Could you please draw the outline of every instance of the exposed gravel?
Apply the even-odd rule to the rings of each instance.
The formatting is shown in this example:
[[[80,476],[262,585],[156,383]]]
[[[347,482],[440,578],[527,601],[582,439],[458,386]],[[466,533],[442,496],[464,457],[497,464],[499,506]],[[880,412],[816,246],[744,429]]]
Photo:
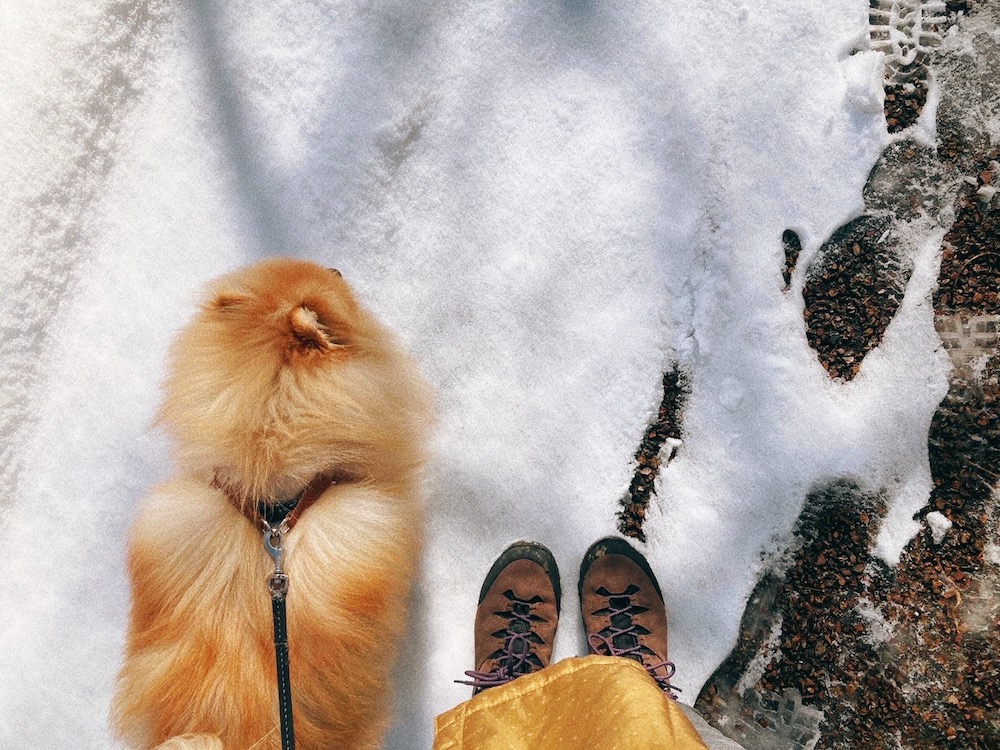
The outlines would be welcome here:
[[[663,375],[663,396],[655,418],[647,428],[635,455],[636,467],[627,496],[621,500],[622,509],[618,514],[619,530],[624,534],[645,542],[645,536],[642,527],[651,497],[654,493],[654,484],[662,463],[666,465],[673,453],[673,446],[663,449],[667,441],[679,439],[681,432],[681,417],[688,388],[685,378],[676,367]]]
[[[884,331],[895,314],[902,299],[910,269],[902,266],[899,253],[899,243],[890,217],[865,215],[838,230],[820,250],[819,262],[809,269],[804,290],[806,333],[809,344],[816,351],[821,363],[832,377],[850,381],[857,374],[863,357],[881,341]]]

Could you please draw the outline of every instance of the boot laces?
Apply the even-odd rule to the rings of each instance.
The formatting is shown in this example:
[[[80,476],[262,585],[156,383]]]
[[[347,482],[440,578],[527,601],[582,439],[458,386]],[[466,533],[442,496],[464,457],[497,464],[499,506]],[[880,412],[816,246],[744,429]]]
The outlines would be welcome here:
[[[545,667],[533,649],[534,645],[543,644],[544,640],[534,632],[534,624],[547,621],[531,612],[532,606],[544,600],[538,595],[529,600],[517,597],[512,590],[507,590],[503,595],[512,603],[508,610],[493,613],[509,621],[505,628],[491,634],[494,638],[503,639],[503,646],[488,657],[487,662],[497,663],[497,667],[491,671],[465,671],[470,680],[455,680],[458,684],[472,685],[477,693],[484,689],[505,684],[522,675]]]
[[[609,626],[600,631],[588,635],[588,643],[591,653],[629,658],[641,663],[660,688],[672,699],[676,700],[681,689],[669,684],[676,670],[675,665],[670,661],[663,659],[654,651],[640,642],[639,635],[648,635],[650,631],[635,622],[634,616],[647,612],[648,608],[633,604],[632,596],[639,591],[638,587],[631,583],[623,593],[611,593],[603,586],[596,590],[599,595],[608,599],[608,607],[595,611],[592,615],[609,617],[610,622]]]

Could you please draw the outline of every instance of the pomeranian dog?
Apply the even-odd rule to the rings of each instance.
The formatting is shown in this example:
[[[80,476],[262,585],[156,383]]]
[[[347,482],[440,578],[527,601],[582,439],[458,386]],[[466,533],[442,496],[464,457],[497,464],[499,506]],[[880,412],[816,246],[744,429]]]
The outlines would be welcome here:
[[[113,728],[133,748],[271,750],[281,747],[269,574],[275,572],[256,517],[307,492],[314,496],[285,537],[283,567],[289,581],[286,602],[295,739],[299,750],[379,748],[392,712],[391,670],[398,641],[405,632],[407,598],[417,567],[420,536],[420,474],[430,417],[430,394],[417,369],[386,328],[361,306],[337,271],[301,261],[280,259],[260,263],[215,281],[200,312],[175,342],[159,418],[176,444],[177,477],[154,490],[142,503],[132,531],[128,563],[133,596],[126,650],[112,711]]]

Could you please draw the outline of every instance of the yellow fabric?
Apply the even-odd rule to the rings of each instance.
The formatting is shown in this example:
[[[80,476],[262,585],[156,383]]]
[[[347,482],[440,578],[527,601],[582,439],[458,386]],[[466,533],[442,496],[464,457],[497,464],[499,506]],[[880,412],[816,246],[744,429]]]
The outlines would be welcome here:
[[[708,750],[695,729],[679,707],[663,693],[641,665],[634,661],[619,657],[589,656],[563,660],[538,672],[521,677],[503,686],[489,689],[436,718],[435,750],[578,750],[583,747],[598,750]]]

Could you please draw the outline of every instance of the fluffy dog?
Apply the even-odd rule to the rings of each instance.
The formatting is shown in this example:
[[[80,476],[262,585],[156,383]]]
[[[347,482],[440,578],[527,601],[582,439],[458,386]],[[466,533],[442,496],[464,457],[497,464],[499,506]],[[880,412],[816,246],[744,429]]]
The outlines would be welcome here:
[[[285,538],[284,569],[288,575],[287,616],[296,743],[299,748],[377,748],[391,716],[390,672],[397,642],[405,630],[406,600],[416,569],[419,544],[419,476],[430,413],[426,386],[389,331],[359,304],[338,272],[298,260],[271,260],[217,280],[199,314],[176,340],[159,420],[174,437],[179,474],[145,498],[132,531],[129,559],[132,603],[125,658],[112,711],[112,723],[120,738],[136,748],[239,750],[280,748],[275,656],[267,577],[275,569],[252,518],[259,507],[285,502],[311,487],[326,487]]]

